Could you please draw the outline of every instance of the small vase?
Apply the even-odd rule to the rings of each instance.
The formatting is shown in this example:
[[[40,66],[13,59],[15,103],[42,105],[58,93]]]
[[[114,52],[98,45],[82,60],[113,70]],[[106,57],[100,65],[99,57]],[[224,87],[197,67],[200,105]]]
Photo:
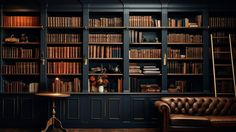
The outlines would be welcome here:
[[[104,87],[105,86],[101,85],[98,87],[98,91],[101,93],[105,92],[104,91]]]

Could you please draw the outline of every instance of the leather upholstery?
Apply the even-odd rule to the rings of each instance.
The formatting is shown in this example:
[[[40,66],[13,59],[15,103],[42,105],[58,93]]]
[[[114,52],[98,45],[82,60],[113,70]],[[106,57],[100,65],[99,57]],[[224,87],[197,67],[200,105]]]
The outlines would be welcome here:
[[[236,127],[236,98],[230,97],[162,97],[160,100],[155,102],[155,105],[159,110],[162,114],[162,128],[163,132],[168,132],[168,129],[172,126],[180,126],[209,127],[225,127],[229,126],[232,127]]]
[[[169,105],[171,113],[180,114],[203,115],[236,115],[236,98],[216,97],[218,98],[212,97],[173,97],[164,97],[166,98],[162,98],[161,100]]]

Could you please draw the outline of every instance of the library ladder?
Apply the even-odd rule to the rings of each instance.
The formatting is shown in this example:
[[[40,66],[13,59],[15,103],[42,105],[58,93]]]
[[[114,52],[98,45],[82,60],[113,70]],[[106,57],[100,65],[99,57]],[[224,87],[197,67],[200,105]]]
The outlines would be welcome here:
[[[215,97],[217,97],[217,93],[219,89],[218,90],[217,85],[219,88],[218,81],[221,81],[221,92],[225,84],[223,84],[224,80],[226,82],[232,81],[233,87],[234,95],[236,98],[236,86],[235,81],[234,64],[233,60],[234,61],[232,49],[231,35],[229,34],[228,36],[224,35],[215,35],[211,34],[210,36],[211,40],[211,44],[212,62],[214,87],[214,93]],[[229,73],[233,75],[231,76],[222,76],[223,75],[227,74],[228,75],[230,74],[226,73],[228,71],[223,71],[226,69],[231,69]],[[224,46],[230,46],[228,47],[216,47],[217,44],[224,44]],[[216,62],[216,59],[218,59],[221,58],[221,60],[220,62]],[[217,74],[220,74],[222,75],[220,76],[220,75]],[[228,60],[229,62],[226,61]],[[227,58],[229,59],[226,59]]]

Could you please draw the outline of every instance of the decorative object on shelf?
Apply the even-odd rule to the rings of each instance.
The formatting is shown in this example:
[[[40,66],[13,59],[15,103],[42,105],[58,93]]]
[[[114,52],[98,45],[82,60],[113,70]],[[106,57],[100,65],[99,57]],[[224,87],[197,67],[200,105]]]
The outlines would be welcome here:
[[[170,84],[168,90],[169,93],[175,93],[180,92],[180,86],[176,86],[176,88],[174,84]]]
[[[104,92],[107,90],[105,89],[109,82],[107,78],[109,77],[106,75],[100,75],[96,77],[97,76],[92,75],[91,77],[90,75],[90,86],[91,84],[90,89],[90,91],[93,92]]]
[[[15,43],[20,41],[19,38],[16,38],[13,33],[10,37],[7,37],[3,40],[6,42],[11,43]]]
[[[23,32],[20,36],[19,41],[22,42],[28,42],[28,36],[24,33]]]

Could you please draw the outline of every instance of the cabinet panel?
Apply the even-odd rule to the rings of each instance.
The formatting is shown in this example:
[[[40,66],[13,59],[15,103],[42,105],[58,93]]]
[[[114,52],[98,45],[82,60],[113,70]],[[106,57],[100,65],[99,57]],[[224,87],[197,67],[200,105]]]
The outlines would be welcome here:
[[[16,103],[17,99],[12,97],[6,97],[8,98],[4,98],[3,101],[3,119],[7,120],[16,119],[16,114],[17,116],[16,110],[17,106]]]
[[[25,119],[30,120],[34,118],[34,103],[35,103],[32,97],[22,97],[20,100],[20,110],[19,115],[20,113],[20,119]]]
[[[146,119],[145,118],[146,107],[145,98],[133,98],[131,102],[133,103],[131,105],[132,109],[132,113],[131,111],[132,115],[132,120],[138,121]]]
[[[70,98],[67,100],[66,109],[66,119],[71,120],[79,120],[80,118],[80,99],[78,98]]]
[[[121,107],[121,102],[120,98],[109,98],[108,101],[108,119],[111,120],[120,120],[121,118],[121,109],[122,105]]]
[[[105,107],[104,103],[104,99],[102,98],[91,98],[90,102],[91,108],[90,106],[91,110],[91,120],[100,120],[104,118],[105,112],[105,108],[103,107]]]

